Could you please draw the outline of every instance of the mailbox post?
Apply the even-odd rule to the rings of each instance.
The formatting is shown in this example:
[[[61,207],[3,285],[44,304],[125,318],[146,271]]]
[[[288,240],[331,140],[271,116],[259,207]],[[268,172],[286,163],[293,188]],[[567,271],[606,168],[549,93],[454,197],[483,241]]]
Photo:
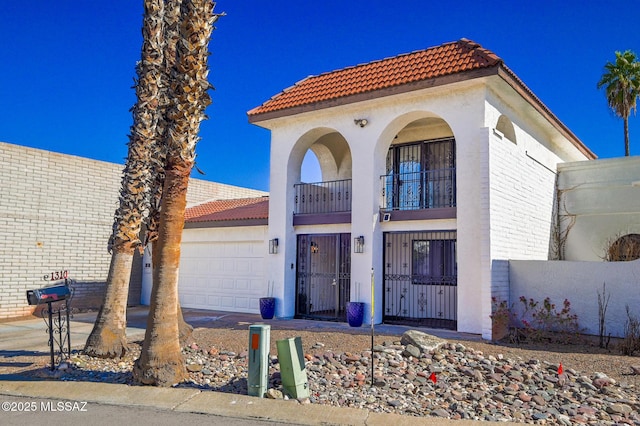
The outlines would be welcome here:
[[[71,350],[70,335],[70,316],[69,301],[72,295],[72,292],[68,285],[67,278],[63,283],[32,290],[26,291],[27,300],[29,305],[36,305],[47,304],[45,311],[48,316],[48,321],[45,321],[49,335],[49,339],[48,344],[50,348],[51,364],[50,369],[52,372],[55,368],[54,343],[58,343],[60,361],[70,357]],[[51,305],[55,302],[64,302],[64,306],[58,306],[55,310]]]

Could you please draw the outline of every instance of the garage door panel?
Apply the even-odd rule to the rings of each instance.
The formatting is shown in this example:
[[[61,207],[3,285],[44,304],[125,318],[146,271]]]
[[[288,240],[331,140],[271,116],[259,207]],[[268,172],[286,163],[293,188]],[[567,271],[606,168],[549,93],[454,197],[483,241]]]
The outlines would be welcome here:
[[[220,241],[189,243],[183,241],[179,283],[180,300],[183,307],[259,313],[259,304],[258,299],[266,294],[266,283],[264,279],[265,263],[264,243],[260,241]]]

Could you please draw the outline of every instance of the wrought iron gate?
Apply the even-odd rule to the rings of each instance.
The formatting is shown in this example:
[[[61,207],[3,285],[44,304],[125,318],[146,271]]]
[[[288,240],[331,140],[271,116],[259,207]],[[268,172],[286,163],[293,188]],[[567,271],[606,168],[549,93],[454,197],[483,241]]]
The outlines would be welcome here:
[[[415,324],[431,327],[457,329],[457,276],[456,231],[429,231],[427,232],[393,232],[384,234],[384,305],[383,322],[388,323]]]
[[[298,251],[296,290],[296,317],[303,318],[346,321],[346,304],[349,300],[350,294],[350,234],[306,234],[298,236],[297,253]]]

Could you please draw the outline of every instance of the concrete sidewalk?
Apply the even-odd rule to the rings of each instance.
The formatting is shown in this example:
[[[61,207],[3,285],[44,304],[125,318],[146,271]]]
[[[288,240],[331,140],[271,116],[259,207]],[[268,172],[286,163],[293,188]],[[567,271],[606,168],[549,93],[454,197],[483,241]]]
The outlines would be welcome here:
[[[19,374],[0,376],[0,395],[23,397],[25,402],[44,400],[86,402],[89,411],[92,404],[135,407],[143,407],[182,413],[199,413],[241,419],[257,419],[281,423],[305,425],[427,425],[458,425],[484,424],[488,422],[457,421],[432,417],[421,418],[391,414],[376,413],[361,409],[336,407],[312,404],[301,404],[296,401],[273,400],[246,396],[194,389],[122,385],[106,383],[30,380]],[[46,326],[42,319],[36,318],[0,323],[0,355],[7,357],[31,353],[48,353]],[[248,329],[248,325],[262,321],[259,315],[226,313],[185,309],[184,318],[195,327],[240,327]],[[313,329],[363,333],[370,332],[366,327],[355,330],[345,324],[298,320],[268,320],[272,328],[299,329]],[[82,348],[92,328],[96,313],[75,314],[71,322],[71,347]],[[129,309],[127,334],[130,340],[143,339],[147,313],[145,307]],[[383,334],[400,334],[409,327],[391,326],[377,326],[376,330]],[[438,330],[435,334],[452,337],[455,333]]]

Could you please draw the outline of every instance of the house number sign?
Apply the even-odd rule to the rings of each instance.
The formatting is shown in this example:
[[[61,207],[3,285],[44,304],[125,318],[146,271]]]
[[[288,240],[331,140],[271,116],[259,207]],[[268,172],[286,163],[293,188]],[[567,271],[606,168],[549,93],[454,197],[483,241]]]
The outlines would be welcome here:
[[[57,270],[43,276],[43,280],[46,281],[55,281],[60,280],[67,279],[69,275],[67,270]]]

